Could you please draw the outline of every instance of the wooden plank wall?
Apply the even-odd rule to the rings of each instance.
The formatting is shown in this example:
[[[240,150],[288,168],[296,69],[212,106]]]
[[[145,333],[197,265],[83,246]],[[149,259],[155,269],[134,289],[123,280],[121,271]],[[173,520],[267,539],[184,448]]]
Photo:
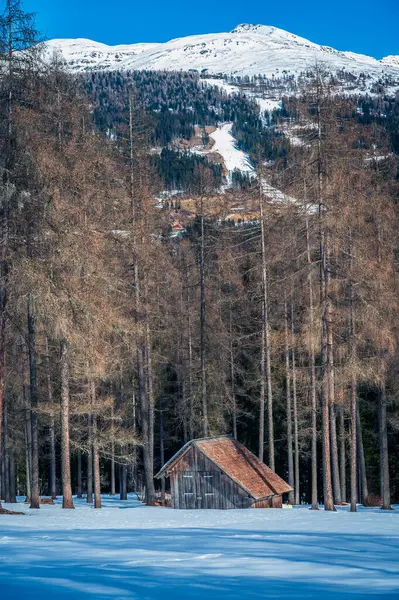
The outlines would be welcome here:
[[[203,454],[193,446],[176,465],[171,475],[172,507],[177,508],[195,508],[218,509],[249,508],[254,500]]]
[[[261,501],[255,502],[253,503],[251,507],[254,508],[282,508],[282,497],[281,495],[279,496],[275,496]]]

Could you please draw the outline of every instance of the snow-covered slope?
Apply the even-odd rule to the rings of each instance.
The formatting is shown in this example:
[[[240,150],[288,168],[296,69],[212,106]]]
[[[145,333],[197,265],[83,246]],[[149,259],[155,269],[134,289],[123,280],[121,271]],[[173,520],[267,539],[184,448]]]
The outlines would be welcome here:
[[[118,69],[120,65],[137,55],[158,45],[141,43],[128,45],[107,46],[109,45],[85,39],[55,39],[46,43],[46,54],[49,59],[55,55],[64,60],[68,68],[73,71],[98,70],[111,70]]]
[[[385,65],[398,68],[399,70],[399,55],[397,56],[391,56],[393,55],[383,58],[381,61],[382,64]]]
[[[184,70],[192,69],[211,73],[242,74],[252,75],[261,73],[268,75],[285,72],[297,73],[313,66],[317,61],[323,63],[331,72],[343,69],[353,73],[366,72],[376,78],[384,73],[399,79],[399,58],[393,56],[380,60],[351,52],[342,52],[326,46],[321,46],[296,35],[274,27],[259,25],[240,25],[228,33],[197,35],[176,39],[160,44],[138,44],[119,46],[108,46],[87,40],[53,40],[47,43],[49,51],[60,50],[69,68],[74,70],[123,69]]]
[[[251,175],[254,171],[254,169],[250,162],[249,156],[244,152],[237,148],[236,141],[232,134],[232,129],[233,123],[226,123],[221,125],[209,136],[214,142],[212,147],[212,151],[221,155],[223,159],[227,173],[228,183],[230,186],[232,183],[232,176],[234,171],[238,171],[246,175]]]

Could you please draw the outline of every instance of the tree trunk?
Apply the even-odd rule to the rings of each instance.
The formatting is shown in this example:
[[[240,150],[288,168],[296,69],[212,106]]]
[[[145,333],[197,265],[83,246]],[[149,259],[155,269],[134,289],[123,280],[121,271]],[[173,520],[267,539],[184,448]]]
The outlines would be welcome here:
[[[81,450],[78,450],[77,455],[77,498],[80,498],[79,499],[83,497],[82,492],[82,455]]]
[[[9,471],[8,448],[8,424],[7,401],[4,397],[3,414],[3,421],[2,438],[1,443],[3,450],[2,460],[1,465],[1,473],[3,498],[6,503],[9,503],[11,499],[10,496],[10,482]]]
[[[146,393],[143,364],[145,360],[145,349],[143,343],[138,350],[139,391],[139,394],[141,421],[141,426],[143,442],[143,460],[145,483],[145,500],[148,505],[153,505],[155,502],[155,490],[153,476],[153,471],[152,454],[150,449],[149,428],[149,414],[148,397]]]
[[[324,510],[335,511],[332,488],[329,408],[331,392],[332,367],[330,347],[332,340],[332,310],[330,296],[329,249],[329,239],[325,224],[326,207],[324,197],[324,182],[325,160],[323,143],[324,125],[321,107],[324,93],[323,84],[319,72],[317,78],[317,100],[316,104],[317,118],[317,158],[318,210],[320,255],[320,279],[322,316],[321,365],[322,378],[321,399],[322,427],[322,458],[323,482]]]
[[[111,485],[110,494],[111,496],[115,496],[116,492],[115,479],[115,455],[114,442],[112,442],[111,455]]]
[[[295,351],[292,347],[292,390],[293,406],[294,428],[294,463],[295,485],[295,504],[298,505],[300,504],[300,478],[299,445],[299,436],[297,398],[296,383],[296,356]]]
[[[9,457],[7,453],[4,453],[3,463],[2,468],[2,476],[4,491],[4,499],[6,503],[11,503],[10,482],[9,461]]]
[[[264,435],[265,413],[265,402],[266,380],[265,354],[264,329],[264,319],[262,319],[261,349],[260,366],[260,401],[259,424],[259,442],[258,455],[259,459],[263,462],[264,458]]]
[[[351,229],[350,231],[350,246],[349,250],[350,258],[350,273],[351,277],[350,286],[350,317],[349,321],[350,337],[349,347],[351,363],[350,396],[351,422],[350,474],[351,486],[351,493],[350,512],[357,512],[357,501],[358,497],[357,488],[357,414],[358,411],[357,404],[357,382],[355,370],[356,366],[357,352],[354,310],[354,291],[352,277],[353,258]]]
[[[202,406],[203,428],[203,433],[204,437],[208,437],[208,411],[207,398],[206,375],[206,360],[205,337],[205,236],[203,210],[203,203],[201,199],[201,239],[200,262],[200,352],[201,374],[201,398]]]
[[[14,455],[13,451],[10,451],[9,456],[9,483],[10,497],[10,501],[11,503],[15,503],[17,502],[16,493],[16,483],[15,462]]]
[[[322,447],[323,477],[323,486],[324,506],[325,510],[335,511],[333,495],[331,473],[331,457],[330,434],[329,400],[330,392],[329,369],[328,353],[327,348],[328,343],[329,311],[329,301],[326,289],[328,276],[325,245],[325,241],[322,234],[321,250],[322,260],[321,274],[322,284],[323,305],[322,316],[322,378],[321,401],[322,423]]]
[[[333,327],[333,315],[332,302],[329,296],[329,283],[330,279],[329,268],[329,254],[328,247],[326,244],[326,258],[327,262],[326,267],[326,291],[327,297],[326,318],[327,363],[328,397],[330,424],[330,446],[332,469],[332,478],[334,503],[338,505],[342,505],[341,492],[341,488],[339,471],[338,447],[336,425],[335,392],[334,348]]]
[[[26,486],[26,501],[30,503],[31,493],[32,469],[32,437],[30,399],[25,382],[27,378],[26,375],[26,366],[24,358],[22,364],[23,390],[24,404],[26,408],[25,413],[25,421],[24,425],[25,433],[26,465],[26,475],[27,479]]]
[[[92,505],[93,499],[93,446],[92,423],[92,415],[91,412],[88,416],[88,441],[87,464],[87,485],[86,502]]]
[[[232,420],[233,438],[237,440],[237,406],[235,388],[235,370],[234,351],[233,328],[232,309],[230,303],[229,310],[229,327],[230,349],[230,373],[231,383],[232,405]]]
[[[29,294],[28,305],[28,341],[29,361],[30,383],[31,416],[32,446],[32,461],[31,484],[31,503],[30,508],[35,509],[40,509],[39,474],[39,456],[38,433],[38,417],[37,408],[38,404],[37,389],[36,347],[36,328],[33,305],[33,297]]]
[[[364,505],[367,500],[369,492],[368,491],[368,485],[366,467],[364,451],[362,433],[362,429],[361,422],[360,418],[359,405],[357,405],[357,413],[356,417],[357,429],[358,458],[360,470],[361,496],[361,500]]]
[[[115,476],[115,448],[114,433],[112,430],[111,450],[110,479],[111,479],[110,486],[110,495],[114,497],[116,493]],[[113,428],[114,428],[114,422],[115,418],[114,411],[114,400],[112,403],[112,411],[111,416]]]
[[[146,391],[146,385],[144,367],[146,360],[146,354],[145,339],[142,339],[137,350],[138,378],[138,391],[140,407],[141,422],[141,426],[143,442],[142,446],[145,483],[146,504],[151,505],[155,504],[155,491],[153,475],[153,464],[151,447],[150,428],[150,414],[149,397]],[[141,303],[139,274],[137,261],[134,268],[136,303],[136,309],[139,316],[142,310]],[[125,471],[122,468],[122,473]]]
[[[194,439],[194,408],[193,385],[193,347],[192,334],[191,311],[191,306],[189,281],[185,257],[183,265],[186,288],[186,307],[187,325],[188,347],[188,390],[189,410],[188,429],[189,439]]]
[[[350,512],[357,512],[358,489],[357,488],[357,471],[358,467],[357,460],[357,448],[358,444],[357,437],[357,415],[358,411],[357,402],[357,382],[356,373],[357,349],[355,320],[354,305],[353,264],[354,251],[352,247],[352,231],[349,227],[349,274],[350,278],[349,289],[350,293],[349,304],[349,329],[350,335],[349,339],[350,375],[350,400],[351,424],[350,470],[351,493],[350,508]]]
[[[101,490],[100,467],[100,461],[98,441],[97,422],[97,418],[95,415],[92,417],[93,437],[93,455],[94,477],[94,508],[97,509],[101,508]]]
[[[266,362],[267,390],[267,403],[268,425],[268,449],[269,465],[271,470],[275,472],[275,461],[274,438],[273,404],[271,372],[271,356],[269,332],[269,325],[268,310],[266,307],[265,314],[265,340]]]
[[[331,403],[329,407],[330,421],[331,448],[332,470],[333,489],[334,495],[334,503],[338,505],[342,505],[341,492],[341,487],[339,471],[338,446],[337,438],[336,421],[336,415],[335,404]]]
[[[318,493],[317,470],[317,392],[315,351],[314,332],[314,301],[313,280],[311,268],[312,268],[312,261],[310,245],[310,236],[309,225],[308,206],[305,207],[306,228],[307,250],[307,259],[309,270],[307,279],[308,283],[309,303],[309,336],[310,358],[311,401],[311,429],[312,433],[311,446],[311,478],[312,484],[311,499],[311,510],[318,510]],[[305,189],[305,198],[307,197],[306,188]]]
[[[132,462],[132,481],[134,488],[132,489],[136,490],[138,489],[137,484],[138,479],[137,474],[137,450],[134,444],[131,452]],[[136,393],[133,387],[132,394],[132,420],[133,436],[136,440],[137,432],[137,414]]]
[[[61,353],[60,357],[61,369],[61,455],[62,477],[63,503],[62,507],[66,509],[74,509],[72,494],[70,459],[70,444],[69,421],[69,350],[67,341],[61,340]]]
[[[299,445],[299,431],[298,416],[296,376],[296,360],[294,332],[294,305],[292,299],[291,304],[291,334],[292,338],[291,345],[292,375],[292,393],[293,405],[294,427],[294,447],[295,451],[294,456],[295,490],[295,504],[300,505],[300,478]]]
[[[162,405],[160,411],[160,460],[162,468],[165,463],[165,442],[164,419],[164,413]],[[164,476],[161,480],[161,499],[164,504],[165,498],[165,479]]]
[[[268,280],[266,253],[265,229],[262,188],[260,183],[259,207],[260,211],[261,237],[262,261],[262,276],[263,298],[264,342],[265,350],[265,361],[267,389],[267,403],[268,425],[268,461],[270,469],[275,471],[274,433],[273,414],[273,400],[271,374],[271,352],[269,330],[270,332],[269,313]]]
[[[390,493],[389,461],[388,448],[387,425],[387,414],[386,401],[385,378],[384,369],[382,365],[380,368],[381,375],[380,376],[380,384],[378,396],[379,404],[379,433],[380,455],[380,471],[382,505],[382,509],[387,510],[392,510],[391,504]]]
[[[345,429],[345,414],[344,407],[340,406],[338,409],[339,431],[340,458],[340,472],[341,494],[341,499],[343,503],[345,503],[347,494],[346,491],[346,452]]]
[[[50,418],[50,495],[53,500],[57,498],[56,487],[56,458],[55,435],[55,420],[53,414]]]
[[[31,494],[31,445],[29,441],[28,431],[30,430],[30,421],[29,412],[26,410],[25,435],[25,458],[26,480],[26,500],[30,502]]]
[[[351,455],[350,464],[351,494],[350,512],[357,512],[357,426],[356,422],[357,406],[357,389],[356,378],[353,373],[351,376],[351,387],[350,391],[351,403],[351,446],[350,451]]]
[[[190,415],[189,411],[187,394],[186,390],[185,369],[183,363],[184,359],[182,357],[181,367],[179,371],[179,379],[181,392],[183,412],[183,438],[184,444],[188,442],[190,438],[189,437],[189,425]]]
[[[52,499],[56,499],[56,459],[55,436],[55,417],[53,412],[50,417],[50,487],[50,494]],[[50,368],[50,359],[48,339],[46,336],[46,370],[47,380],[48,402],[51,407],[53,404],[53,393]]]
[[[125,464],[121,464],[123,465],[120,465],[120,500],[127,500],[127,467]]]
[[[333,498],[331,474],[331,465],[329,413],[328,398],[328,384],[326,364],[327,363],[326,354],[326,346],[325,323],[323,318],[322,331],[322,365],[323,373],[321,397],[322,427],[322,448],[323,470],[323,486],[324,506],[325,510],[333,511],[335,510]]]
[[[293,436],[292,429],[292,410],[291,387],[290,351],[289,349],[288,326],[288,315],[287,302],[285,299],[285,356],[286,378],[286,401],[287,423],[287,442],[288,464],[288,482],[292,489],[288,495],[288,502],[291,506],[295,501],[294,491],[295,487],[294,476]]]
[[[146,323],[146,357],[147,375],[146,382],[147,380],[148,403],[148,434],[151,470],[151,474],[153,478],[154,452],[154,448],[155,406],[153,383],[153,372],[152,349],[152,342],[148,315],[147,314]],[[147,295],[147,288],[146,290],[146,297]]]
[[[8,244],[9,222],[9,205],[10,195],[8,179],[8,172],[6,169],[7,183],[6,196],[2,199],[1,216],[1,250],[0,273],[0,464],[3,464],[5,449],[2,444],[3,434],[3,420],[5,381],[6,351],[6,320],[7,292],[8,266]],[[8,143],[10,143],[11,119],[11,92],[10,90],[9,111],[9,130]],[[0,509],[1,507],[1,496],[0,498]],[[4,480],[1,485],[4,487]]]

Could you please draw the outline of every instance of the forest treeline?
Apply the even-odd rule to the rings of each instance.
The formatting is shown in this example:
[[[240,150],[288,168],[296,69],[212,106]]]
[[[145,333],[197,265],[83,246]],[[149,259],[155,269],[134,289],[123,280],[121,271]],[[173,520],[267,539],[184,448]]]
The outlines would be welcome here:
[[[9,0],[2,18],[0,86],[1,115],[0,430],[1,499],[10,502],[25,494],[33,509],[40,506],[40,495],[63,496],[63,508],[73,508],[73,493],[101,508],[101,491],[126,497],[127,490],[144,490],[148,505],[164,499],[165,489],[155,490],[154,473],[186,440],[230,432],[294,487],[289,503],[309,502],[315,510],[322,501],[327,511],[347,501],[381,505],[387,510],[399,498],[397,370],[397,242],[398,160],[392,138],[383,123],[358,113],[353,100],[334,94],[334,82],[316,66],[302,95],[287,102],[287,111],[309,127],[305,144],[289,147],[280,157],[281,135],[267,140],[276,150],[271,182],[298,201],[273,204],[262,183],[271,175],[259,159],[256,180],[235,191],[237,202],[257,208],[258,219],[237,228],[215,219],[215,186],[219,186],[219,175],[200,163],[190,181],[196,216],[183,237],[170,239],[155,198],[161,184],[151,149],[159,122],[138,96],[146,74],[132,74],[125,86],[119,112],[111,118],[116,135],[108,137],[95,109],[100,92],[62,71],[56,59],[44,63],[31,16],[23,11],[19,0]],[[91,81],[108,76],[104,97],[117,92],[112,80],[121,74],[90,75]],[[182,94],[189,92],[193,75],[183,76]],[[164,92],[148,88],[148,98],[158,102]]]

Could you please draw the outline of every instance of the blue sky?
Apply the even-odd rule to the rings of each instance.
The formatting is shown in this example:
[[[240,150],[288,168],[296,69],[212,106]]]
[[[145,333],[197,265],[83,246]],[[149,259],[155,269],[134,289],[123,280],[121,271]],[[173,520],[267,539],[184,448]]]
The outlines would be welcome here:
[[[277,3],[264,0],[163,0],[150,0],[146,2],[129,0],[24,0],[25,10],[37,12],[37,25],[47,38],[62,37],[83,37],[110,44],[142,42],[160,42],[190,34],[229,31],[241,23],[258,23],[279,27],[318,43],[331,46],[341,50],[350,50],[379,58],[390,54],[399,55],[399,0],[363,0],[359,2],[344,0],[283,0]]]

